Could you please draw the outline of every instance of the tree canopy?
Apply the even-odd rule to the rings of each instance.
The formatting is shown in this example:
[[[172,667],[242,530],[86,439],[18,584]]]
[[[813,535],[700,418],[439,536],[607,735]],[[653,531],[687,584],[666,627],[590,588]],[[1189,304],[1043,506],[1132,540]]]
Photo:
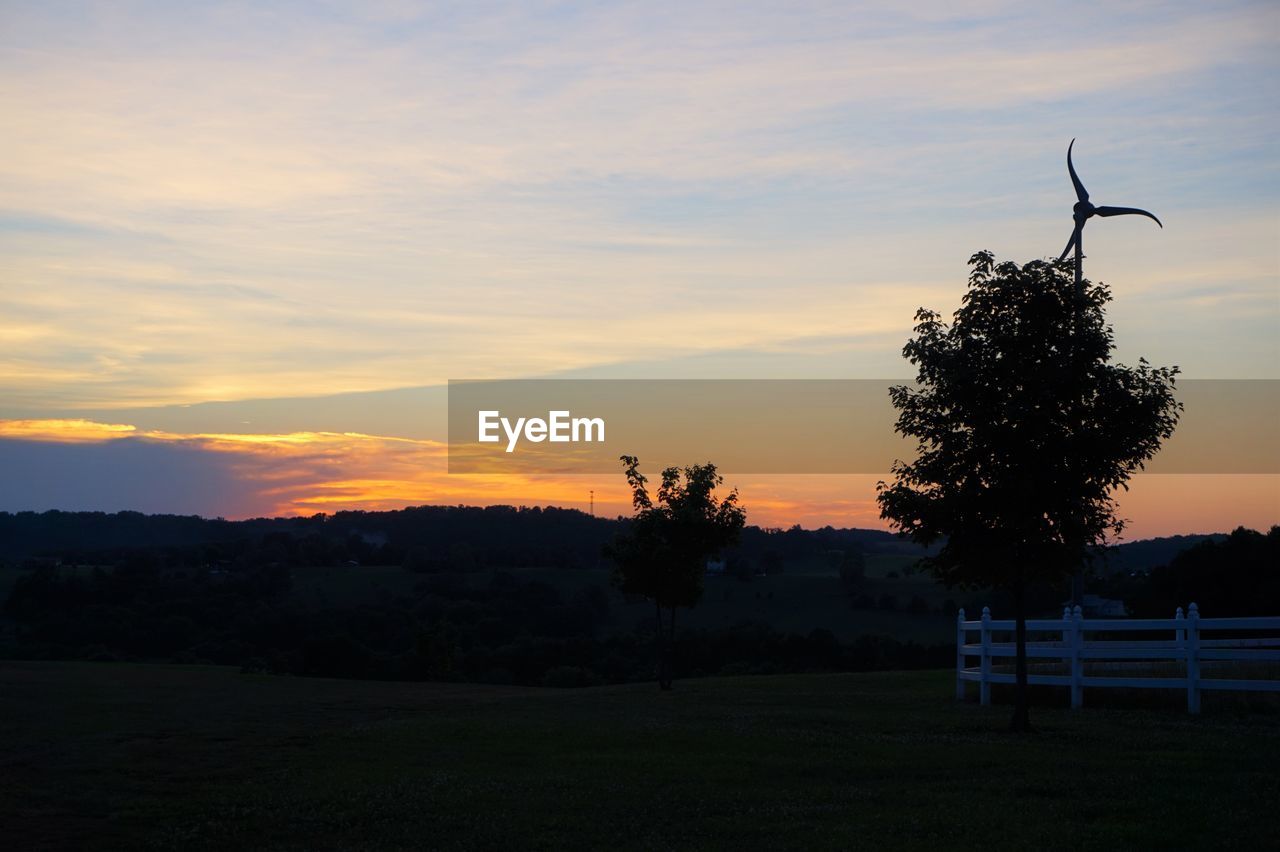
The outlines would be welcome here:
[[[896,529],[922,544],[944,543],[925,565],[950,586],[999,587],[1020,579],[1049,579],[1069,573],[1090,551],[1124,530],[1113,497],[1172,434],[1181,408],[1173,393],[1178,367],[1157,368],[1140,359],[1137,368],[1111,362],[1114,336],[1103,311],[1111,296],[1105,284],[1085,282],[1078,295],[1067,264],[1041,261],[996,264],[991,252],[974,254],[968,292],[950,324],[934,311],[922,308],[916,315],[915,337],[905,345],[904,356],[918,368],[917,387],[895,386],[890,394],[898,415],[896,431],[917,440],[917,459],[893,464],[893,483],[881,483],[877,494],[881,513]]]

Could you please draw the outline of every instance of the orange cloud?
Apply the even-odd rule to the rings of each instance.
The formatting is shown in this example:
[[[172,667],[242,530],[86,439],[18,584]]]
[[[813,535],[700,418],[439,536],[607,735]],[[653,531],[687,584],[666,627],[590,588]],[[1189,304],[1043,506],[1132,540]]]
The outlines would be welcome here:
[[[138,433],[135,426],[124,424],[110,424],[81,419],[47,419],[43,420],[8,420],[0,421],[0,438],[7,438],[50,441],[70,443],[92,442],[130,436]]]
[[[476,505],[548,503],[586,507],[591,489],[598,493],[601,511],[628,510],[629,497],[619,483],[589,483],[582,477],[527,476],[522,474],[448,475],[446,445],[438,441],[371,435],[352,432],[307,431],[277,434],[187,433],[137,429],[129,425],[95,423],[87,420],[46,420],[0,421],[0,438],[53,442],[104,442],[126,439],[148,443],[178,444],[222,456],[237,478],[255,484],[259,500],[251,507],[210,507],[208,513],[234,518],[262,512],[279,515],[309,514],[347,509],[387,509],[427,503],[466,503]]]

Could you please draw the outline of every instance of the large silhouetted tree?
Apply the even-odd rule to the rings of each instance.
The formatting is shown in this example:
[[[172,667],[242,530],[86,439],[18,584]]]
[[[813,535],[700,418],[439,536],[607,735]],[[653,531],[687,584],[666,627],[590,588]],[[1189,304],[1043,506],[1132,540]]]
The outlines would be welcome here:
[[[1112,363],[1113,333],[1105,318],[1108,288],[1086,281],[1077,291],[1069,265],[1060,262],[996,263],[990,252],[972,256],[969,288],[951,322],[923,307],[916,315],[915,337],[906,344],[903,355],[918,368],[917,387],[892,387],[891,399],[898,412],[897,432],[917,440],[917,459],[893,464],[893,483],[879,483],[877,497],[882,517],[918,543],[942,545],[924,564],[948,586],[1007,589],[1014,599],[1017,643],[1014,730],[1027,730],[1026,593],[1030,584],[1064,578],[1123,528],[1112,496],[1155,452],[1174,429],[1181,406],[1172,395],[1178,368],[1153,368],[1140,358],[1137,368]]]
[[[665,468],[655,500],[650,497],[636,457],[622,456],[627,481],[632,490],[635,514],[627,531],[605,550],[616,566],[612,582],[626,594],[643,597],[654,602],[657,619],[658,679],[661,689],[672,688],[671,648],[675,635],[675,613],[678,606],[693,607],[702,595],[706,562],[736,540],[745,523],[745,510],[737,504],[737,490],[718,500],[713,492],[723,481],[712,464]],[[664,627],[663,610],[670,612]]]

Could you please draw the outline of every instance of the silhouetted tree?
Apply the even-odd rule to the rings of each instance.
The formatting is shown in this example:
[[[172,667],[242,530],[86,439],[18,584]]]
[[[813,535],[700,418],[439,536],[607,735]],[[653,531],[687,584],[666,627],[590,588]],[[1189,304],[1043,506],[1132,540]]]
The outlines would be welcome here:
[[[755,567],[750,559],[740,554],[735,553],[728,556],[726,560],[725,573],[741,582],[748,582],[753,579],[755,572]]]
[[[636,457],[621,456],[627,481],[632,490],[635,513],[628,528],[605,552],[616,564],[612,582],[625,594],[643,597],[654,602],[657,620],[658,678],[661,689],[671,689],[672,681],[670,650],[675,638],[675,613],[677,606],[693,607],[702,595],[706,562],[734,542],[745,524],[745,510],[737,504],[736,489],[719,501],[713,492],[723,481],[712,464],[665,468],[655,502],[649,494]],[[671,614],[664,630],[663,609]]]
[[[1111,494],[1148,461],[1174,429],[1181,406],[1172,396],[1177,368],[1152,368],[1142,359],[1136,368],[1110,363],[1114,335],[1104,318],[1109,289],[1087,281],[1077,290],[1068,264],[1040,261],[996,264],[990,252],[972,256],[969,288],[949,325],[936,312],[922,308],[916,314],[915,337],[906,344],[903,355],[918,368],[918,387],[896,386],[889,391],[898,415],[896,431],[917,440],[917,460],[893,463],[893,484],[878,484],[880,513],[899,532],[922,544],[943,543],[936,554],[923,560],[924,567],[949,586],[1008,589],[1014,601],[1017,649],[1014,730],[1029,730],[1026,688],[1026,591],[1031,583],[1064,578],[1123,527]]]
[[[836,564],[841,582],[844,588],[849,591],[857,591],[862,585],[865,579],[865,556],[861,550],[855,550],[850,552],[840,551],[829,551],[831,561]]]
[[[1272,527],[1267,534],[1240,527],[1222,541],[1207,540],[1178,553],[1167,565],[1154,568],[1146,582],[1140,585],[1131,596],[1135,614],[1141,617],[1166,617],[1178,606],[1185,607],[1191,602],[1197,602],[1201,612],[1217,617],[1268,615],[1280,611],[1280,527]]]

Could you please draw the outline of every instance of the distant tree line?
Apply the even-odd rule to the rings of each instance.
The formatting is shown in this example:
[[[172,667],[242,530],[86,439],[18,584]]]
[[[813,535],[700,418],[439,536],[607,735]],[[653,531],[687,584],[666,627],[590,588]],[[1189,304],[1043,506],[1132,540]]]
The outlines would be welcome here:
[[[1176,609],[1194,602],[1205,617],[1280,615],[1280,527],[1273,527],[1265,534],[1239,527],[1228,536],[1203,540],[1180,552],[1165,565],[1158,566],[1147,572],[1117,575],[1102,586],[1103,593],[1126,601],[1132,614],[1139,617],[1169,618]]]
[[[21,573],[3,609],[11,628],[0,639],[0,655],[6,658],[118,660],[237,665],[248,671],[330,677],[575,686],[651,679],[655,623],[643,622],[633,632],[604,635],[611,602],[602,582],[567,593],[545,582],[502,571],[468,575],[453,573],[425,574],[409,593],[383,593],[376,602],[318,607],[302,606],[291,592],[296,572],[308,570],[284,560],[244,561],[211,572],[185,570],[173,553],[133,552],[112,568],[75,569],[47,564]],[[828,631],[818,629],[806,635],[783,634],[766,625],[746,623],[719,630],[679,630],[672,639],[677,677],[715,674],[890,669],[945,666],[953,652],[948,646],[926,647],[885,637],[868,637],[842,644]],[[267,534],[250,553],[279,556],[295,551],[274,534]],[[299,554],[307,553],[306,539],[294,543]]]
[[[423,572],[529,567],[602,568],[601,551],[625,529],[626,519],[594,517],[578,510],[549,507],[511,507],[426,506],[379,512],[350,511],[295,518],[252,519],[241,521],[131,512],[0,512],[0,561],[18,565],[28,560],[112,564],[139,548],[167,555],[166,559],[224,559],[257,548],[267,535],[288,548],[288,541],[307,542],[279,558],[292,564],[338,564],[348,560],[368,564],[402,565]],[[735,572],[744,577],[784,572],[789,564],[820,561],[829,550],[922,555],[925,551],[884,531],[851,529],[773,529],[748,526],[726,556]],[[202,555],[197,546],[211,548]]]
[[[580,534],[600,543],[616,533],[621,523],[570,510],[434,508],[239,522],[121,513],[0,513],[0,548],[14,582],[0,612],[0,658],[170,661],[234,665],[257,671],[345,677],[568,685],[650,679],[656,626],[652,619],[620,634],[610,611],[609,567],[568,541]],[[1126,601],[1134,614],[1164,617],[1193,600],[1213,617],[1280,613],[1278,530],[1266,534],[1240,529],[1228,536],[1206,539],[1158,567],[1112,573],[1095,590]],[[925,647],[878,636],[842,643],[824,630],[789,635],[762,623],[713,630],[679,629],[671,640],[676,676],[738,672],[835,671],[950,665],[951,647]],[[817,560],[840,578],[850,608],[925,612],[929,607],[905,586],[866,577],[867,554],[902,552],[888,536],[860,530],[766,530],[749,526],[725,560],[724,596],[752,577]],[[295,588],[314,566],[344,566],[352,582],[369,592],[366,565],[405,565],[417,579],[351,601],[336,593],[303,601]],[[954,615],[957,600],[975,615],[982,603],[1003,614],[1012,606],[1006,593],[957,593],[940,610]],[[590,577],[565,589],[516,568],[542,566],[583,569]],[[1063,589],[1051,585],[1031,591],[1034,610],[1051,615],[1061,605]],[[454,520],[464,521],[470,537],[440,532]],[[545,523],[556,533],[532,532]]]

